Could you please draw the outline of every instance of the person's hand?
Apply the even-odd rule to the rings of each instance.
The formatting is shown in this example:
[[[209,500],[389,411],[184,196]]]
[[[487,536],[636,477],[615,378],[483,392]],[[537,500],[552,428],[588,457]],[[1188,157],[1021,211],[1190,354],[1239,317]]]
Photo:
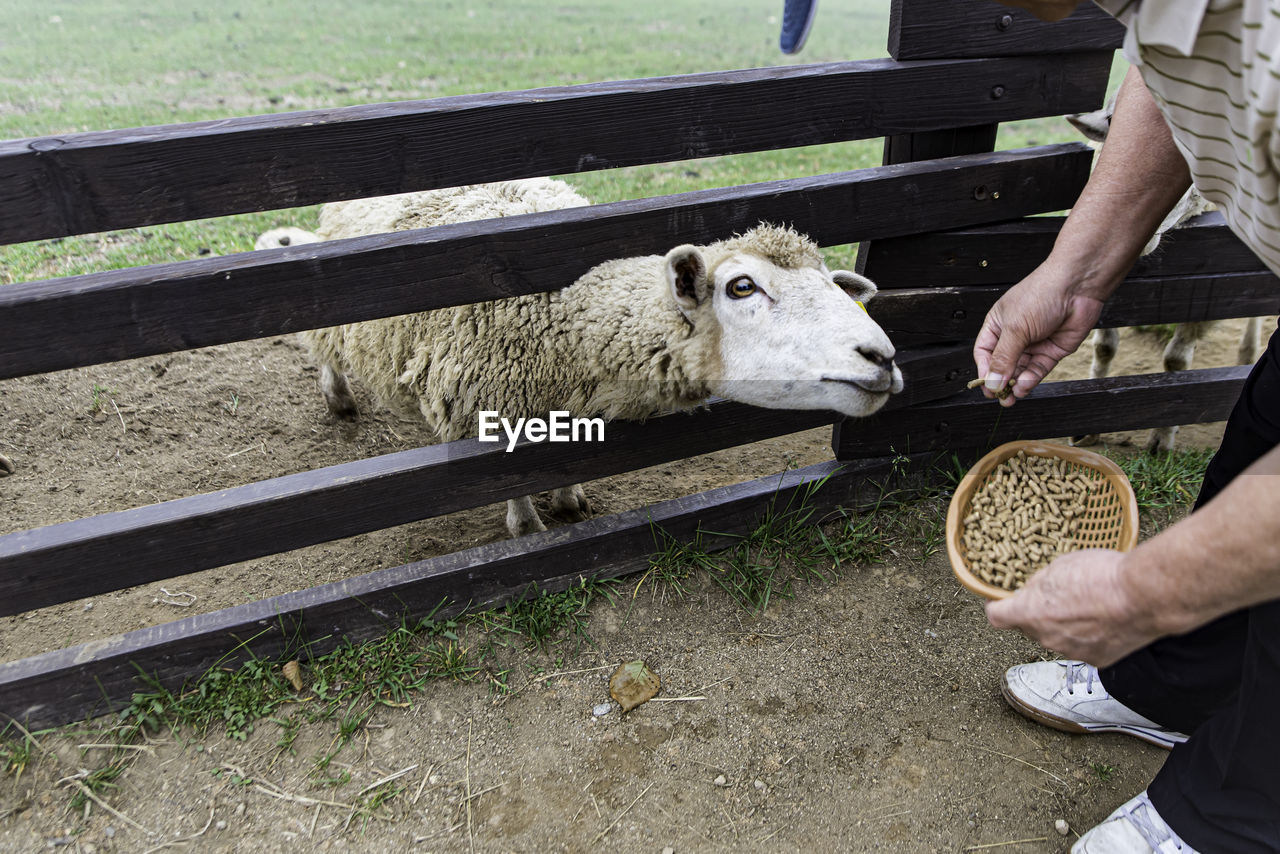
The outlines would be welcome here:
[[[1066,554],[1035,573],[1023,588],[1009,598],[988,603],[985,611],[991,625],[1000,629],[1015,629],[1066,658],[1079,659],[1100,667],[1106,666],[1157,639],[1136,610],[1122,580],[1125,553],[1103,549],[1087,549]]]
[[[1093,328],[1102,312],[1103,304],[1101,299],[1075,294],[1059,273],[1046,263],[1001,297],[990,310],[976,339],[973,354],[979,377],[985,379],[984,394],[989,398],[1006,386],[1010,377],[1016,381],[1011,394],[1000,400],[1007,407],[1027,395],[1063,358],[1076,350]]]

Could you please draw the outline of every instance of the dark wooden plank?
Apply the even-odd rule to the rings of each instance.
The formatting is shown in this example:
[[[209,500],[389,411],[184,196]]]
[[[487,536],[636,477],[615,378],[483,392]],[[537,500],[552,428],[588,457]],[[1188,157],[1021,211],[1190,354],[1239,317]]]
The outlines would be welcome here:
[[[1164,234],[1156,251],[1138,260],[1128,275],[1135,278],[1234,272],[1264,272],[1269,269],[1254,252],[1229,229],[1221,213],[1214,211],[1199,216]]]
[[[446,186],[835,142],[949,127],[1083,111],[1097,107],[1104,95],[1097,71],[1110,61],[1099,54],[1056,57],[966,60],[902,65],[886,60],[768,68],[406,102],[0,142],[0,242],[5,243]]]
[[[1258,272],[1207,274],[1170,278],[1127,278],[1105,305],[1099,326],[1114,327],[1259,316],[1280,313],[1280,281],[1269,271]],[[898,347],[913,347],[975,337],[988,310],[1010,285],[992,285],[943,288],[887,290],[868,303],[868,310]]]
[[[1061,217],[1034,217],[1014,222],[899,237],[875,241],[859,257],[860,272],[874,279],[881,288],[994,284],[1015,282],[1028,275],[1049,253],[1065,218]],[[1165,234],[1157,251],[1138,260],[1129,275],[1133,277],[1158,277],[1188,274],[1265,271],[1265,265],[1225,224],[1221,213],[1210,211]]]
[[[305,329],[558,288],[573,281],[595,263],[615,257],[664,252],[681,242],[706,242],[750,229],[762,221],[791,224],[823,245],[930,230],[949,225],[999,221],[1071,205],[1087,177],[1092,151],[1082,144],[1066,144],[691,193],[295,247],[0,287],[0,316],[5,317],[5,334],[0,337],[0,379],[286,333]]]
[[[411,622],[432,613],[439,619],[457,613],[466,606],[478,607],[521,596],[534,584],[545,590],[564,589],[581,579],[617,576],[647,567],[648,557],[661,550],[660,531],[683,543],[700,530],[729,535],[748,532],[766,512],[800,506],[813,510],[815,520],[832,507],[871,507],[881,500],[889,483],[901,495],[911,488],[913,480],[901,481],[902,459],[843,464],[826,463],[746,483],[659,503],[653,506],[340,581],[0,665],[0,716],[15,718],[31,728],[59,725],[112,711],[129,702],[140,671],[173,690],[212,667],[241,661],[249,656],[274,657],[286,652],[303,657],[325,653],[345,640],[360,641],[386,632],[403,618]],[[907,460],[916,482],[928,477],[931,455]],[[718,537],[704,534],[703,545],[715,547]]]
[[[882,161],[884,165],[909,163],[946,157],[994,151],[998,130],[998,123],[903,135],[885,137]],[[859,244],[855,270],[862,275],[872,277],[866,268],[871,249],[878,241],[865,241]],[[975,188],[975,195],[984,194],[985,190],[980,191]]]
[[[880,453],[885,440],[899,439],[898,451],[911,454],[952,448],[989,447],[1017,439],[1038,439],[1224,420],[1236,401],[1251,367],[1244,366],[1041,384],[1032,395],[1008,409],[984,398],[979,390],[964,391],[948,399],[837,425],[833,445],[838,459],[849,460]]]
[[[1060,216],[1043,216],[996,224],[900,236],[862,244],[858,260],[859,272],[873,279],[883,289],[1005,284],[1020,281],[1048,256],[1065,219]]]
[[[994,150],[998,131],[998,123],[955,128],[919,133],[889,136],[885,139],[883,161],[884,165],[905,163],[968,154],[984,153]]]
[[[904,351],[900,349],[896,361],[902,372],[904,380],[904,391],[892,399],[881,412],[894,411],[949,397],[966,384],[973,375],[972,342],[964,342],[920,347]],[[886,445],[883,453],[890,453],[895,449]]]
[[[645,423],[612,422],[602,443],[522,444],[508,454],[505,444],[463,440],[282,477],[225,490],[0,536],[0,616],[358,534],[540,491],[829,424],[839,416],[829,411],[768,411],[726,400],[700,411],[653,419]],[[896,409],[943,396],[953,391],[939,376],[958,375],[968,348],[952,346],[902,354],[898,359],[908,389],[885,405]]]
[[[1083,2],[1075,12],[1063,21],[1050,23],[1039,20],[1029,12],[989,2],[955,2],[951,0],[893,0],[891,5],[888,46],[890,56],[899,61],[946,58],[1060,53],[1078,51],[1111,51],[1122,46],[1124,27],[1091,2]]]

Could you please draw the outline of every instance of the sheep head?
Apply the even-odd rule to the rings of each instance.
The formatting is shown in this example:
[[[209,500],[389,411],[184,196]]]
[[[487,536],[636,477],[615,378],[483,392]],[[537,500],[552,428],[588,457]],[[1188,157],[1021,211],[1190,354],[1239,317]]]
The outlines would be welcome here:
[[[1215,205],[1203,197],[1194,184],[1182,196],[1161,222],[1139,254],[1143,257],[1152,254],[1158,248],[1164,233],[1179,226],[1191,218],[1215,209]],[[1104,108],[1090,112],[1065,115],[1066,120],[1097,147],[1106,141],[1114,113],[1115,101],[1114,96]]]
[[[664,259],[672,301],[693,327],[695,335],[715,335],[720,355],[714,376],[706,378],[714,394],[753,405],[777,409],[828,409],[853,417],[870,416],[903,387],[901,374],[893,361],[896,350],[862,305],[877,292],[873,282],[850,271],[828,271],[815,244],[791,230],[764,225],[738,238],[704,248],[688,245],[676,247]]]

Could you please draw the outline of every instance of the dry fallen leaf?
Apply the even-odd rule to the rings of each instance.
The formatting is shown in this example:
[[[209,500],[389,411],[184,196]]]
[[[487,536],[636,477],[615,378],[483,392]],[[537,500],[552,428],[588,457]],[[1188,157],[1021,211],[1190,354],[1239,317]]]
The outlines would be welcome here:
[[[660,689],[660,678],[646,666],[642,660],[635,660],[621,665],[609,679],[610,695],[621,707],[622,712],[626,712],[654,697]]]
[[[301,675],[299,662],[296,660],[292,660],[282,665],[282,673],[297,693],[303,690],[304,684]]]

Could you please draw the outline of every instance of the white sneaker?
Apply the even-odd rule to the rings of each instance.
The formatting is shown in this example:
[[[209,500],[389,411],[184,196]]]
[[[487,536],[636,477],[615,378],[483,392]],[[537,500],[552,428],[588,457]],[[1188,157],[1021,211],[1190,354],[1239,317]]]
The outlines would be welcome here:
[[[1186,843],[1166,824],[1148,798],[1147,791],[1143,792],[1120,807],[1101,823],[1080,837],[1071,848],[1071,854],[1199,854]]]
[[[1166,749],[1188,740],[1186,735],[1166,729],[1131,710],[1110,696],[1098,679],[1096,668],[1081,661],[1043,661],[1011,667],[1005,674],[1001,684],[1002,695],[1014,709],[1030,719],[1061,731],[1081,733],[1116,732],[1132,735]]]

